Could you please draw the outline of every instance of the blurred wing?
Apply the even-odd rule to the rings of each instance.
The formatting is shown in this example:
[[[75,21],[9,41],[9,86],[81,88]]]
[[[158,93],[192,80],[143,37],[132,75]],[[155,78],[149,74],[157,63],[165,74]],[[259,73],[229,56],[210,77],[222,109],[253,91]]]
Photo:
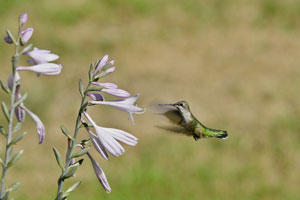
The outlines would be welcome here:
[[[157,114],[159,114],[164,116],[168,118],[172,123],[179,124],[181,120],[181,116],[178,110],[169,106],[156,105],[152,105],[150,106],[151,110],[152,110]]]

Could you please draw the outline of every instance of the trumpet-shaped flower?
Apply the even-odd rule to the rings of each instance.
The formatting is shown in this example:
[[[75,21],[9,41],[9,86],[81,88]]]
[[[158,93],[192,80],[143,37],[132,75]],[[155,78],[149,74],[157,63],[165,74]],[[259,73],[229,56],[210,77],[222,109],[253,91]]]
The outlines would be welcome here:
[[[135,146],[137,143],[138,139],[134,136],[122,130],[111,128],[106,128],[98,126],[86,112],[84,112],[85,117],[90,121],[93,126],[95,130],[97,135],[93,134],[90,130],[89,133],[91,138],[94,146],[96,146],[96,150],[106,159],[108,159],[108,155],[107,155],[106,151],[110,152],[112,155],[117,157],[121,155],[125,152],[124,148],[119,144],[118,140],[126,144],[131,146]]]
[[[137,114],[141,114],[145,112],[145,110],[134,105],[139,96],[139,94],[138,94],[134,96],[126,99],[111,101],[89,101],[89,104],[95,105],[98,104],[108,105],[120,110],[127,112],[129,115],[129,117],[132,121],[134,124],[134,119],[132,115],[133,113]]]
[[[56,75],[60,73],[62,68],[63,67],[59,64],[49,63],[43,63],[45,64],[40,64],[32,66],[21,66],[17,67],[17,70],[20,71],[27,71],[25,70],[33,71],[39,74],[48,75]]]
[[[118,86],[116,84],[112,83],[104,83],[92,82],[93,85],[96,85],[101,87],[102,88],[98,90],[117,97],[122,97],[127,98],[125,97],[130,97],[130,93],[124,90],[120,89],[118,89]]]
[[[27,28],[20,32],[21,38],[23,43],[27,43],[31,37],[33,33],[34,29],[32,28]]]
[[[48,50],[43,50],[36,48],[34,48],[34,49],[26,54],[31,57],[30,58],[28,61],[29,63],[34,65],[41,64],[57,60],[60,57],[57,55],[50,52],[52,51]]]
[[[97,178],[103,187],[106,192],[109,193],[111,192],[111,188],[108,182],[104,172],[98,163],[91,155],[88,151],[87,154],[92,163],[93,168]]]
[[[39,143],[40,145],[43,141],[45,136],[45,128],[43,124],[39,118],[38,117],[38,116],[33,113],[28,109],[24,106],[21,108],[24,109],[34,121],[36,124],[36,128],[39,138]]]

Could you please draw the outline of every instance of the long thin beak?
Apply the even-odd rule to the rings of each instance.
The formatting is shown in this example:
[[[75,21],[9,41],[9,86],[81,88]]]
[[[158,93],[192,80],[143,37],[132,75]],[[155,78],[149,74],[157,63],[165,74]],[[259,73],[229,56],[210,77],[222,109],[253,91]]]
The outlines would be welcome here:
[[[160,106],[175,106],[175,104],[157,104]]]

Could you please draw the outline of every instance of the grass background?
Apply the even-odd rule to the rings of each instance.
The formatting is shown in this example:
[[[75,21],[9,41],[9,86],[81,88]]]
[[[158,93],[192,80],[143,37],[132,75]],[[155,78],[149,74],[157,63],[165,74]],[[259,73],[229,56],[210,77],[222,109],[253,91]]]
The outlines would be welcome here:
[[[25,104],[42,119],[46,127],[46,139],[43,145],[39,145],[32,121],[28,116],[22,128],[30,133],[15,148],[25,150],[24,156],[9,171],[8,182],[21,181],[21,187],[12,195],[17,199],[54,199],[57,187],[56,182],[60,172],[52,152],[52,145],[64,153],[66,148],[66,139],[59,131],[59,127],[62,123],[72,132],[79,104],[78,81],[81,77],[86,82],[89,64],[107,54],[116,61],[117,70],[104,80],[116,83],[133,94],[142,93],[137,105],[146,107],[153,102],[169,103],[184,99],[189,102],[194,114],[207,126],[227,130],[230,136],[229,140],[208,139],[195,142],[192,138],[170,134],[155,128],[160,119],[150,113],[135,116],[136,122],[134,126],[127,120],[127,114],[102,106],[93,107],[90,112],[99,125],[127,130],[139,138],[139,144],[135,147],[126,147],[127,153],[120,157],[106,161],[93,152],[103,168],[112,188],[110,195],[105,193],[96,179],[88,159],[78,171],[76,178],[66,182],[68,186],[78,180],[83,182],[77,191],[71,195],[69,199],[106,199],[110,200],[141,199],[149,200],[206,199],[298,199],[300,182],[300,94],[300,3],[296,0],[201,0],[170,1],[148,0],[68,0],[64,1],[26,0],[0,0],[0,27],[4,37],[6,28],[16,32],[17,16],[25,11],[30,17],[26,25],[35,29],[34,35],[30,42],[42,49],[49,49],[60,55],[59,63],[63,64],[63,72],[58,76],[36,78],[35,74],[28,72],[22,72],[22,90],[30,92]],[[10,59],[14,49],[1,41],[0,46],[1,80],[6,80],[10,70]],[[1,91],[1,100],[7,100],[5,93]],[[87,133],[81,132],[82,138],[87,137]],[[4,138],[0,140],[2,148]]]

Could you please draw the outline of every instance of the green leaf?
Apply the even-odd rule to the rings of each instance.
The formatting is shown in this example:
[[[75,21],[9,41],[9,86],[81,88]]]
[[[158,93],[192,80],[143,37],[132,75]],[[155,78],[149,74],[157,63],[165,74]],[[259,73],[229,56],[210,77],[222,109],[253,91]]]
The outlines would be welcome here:
[[[16,40],[13,35],[10,31],[10,30],[5,31],[7,32],[7,34],[11,40],[12,40],[14,44],[16,44]]]
[[[81,183],[80,181],[79,181],[75,183],[67,189],[63,196],[63,197],[67,197],[70,193],[76,190],[77,188]]]
[[[94,77],[95,79],[98,78],[103,78],[107,76],[113,72],[103,72],[99,74],[98,74]]]
[[[9,148],[10,146],[15,144],[19,141],[26,135],[26,132],[27,131],[23,132],[15,137],[8,145]]]
[[[22,123],[18,122],[14,128],[13,131],[13,133],[15,133],[19,131],[21,129]]]
[[[89,92],[94,91],[98,91],[98,92],[102,90],[104,87],[102,86],[92,86],[88,88],[87,91]]]
[[[81,78],[79,81],[79,90],[82,97],[84,97],[83,84]]]
[[[1,81],[0,80],[1,87],[5,93],[6,92],[8,94],[10,94],[10,90],[6,84]]]
[[[78,168],[79,167],[79,163],[76,163],[68,167],[62,178],[64,180],[73,176]]]
[[[61,169],[63,169],[63,166],[61,156],[58,150],[54,147],[53,146],[54,155],[55,153],[56,160]]]
[[[32,47],[32,44],[27,45],[29,46],[24,47],[20,53],[20,54],[24,54],[30,51]]]
[[[22,155],[24,151],[25,150],[21,150],[16,154],[14,155],[8,163],[7,166],[7,168],[11,167],[15,162],[19,160],[19,159]]]
[[[93,64],[91,64],[89,70],[89,80],[92,81],[93,77]]]
[[[79,157],[85,154],[89,151],[90,147],[86,147],[88,148],[85,148],[72,155],[72,159],[73,158]]]
[[[6,188],[6,192],[11,192],[15,190],[20,186],[20,182],[17,182],[13,184],[7,189]]]
[[[3,126],[0,126],[0,133],[5,136],[6,136],[6,132]]]
[[[66,128],[62,125],[60,127],[63,134],[70,139],[73,140],[73,138],[69,133]]]
[[[16,107],[20,104],[25,101],[28,95],[27,91],[26,93],[23,94],[20,99],[17,99],[19,100],[14,103],[14,107]]]
[[[2,104],[2,110],[8,122],[9,122],[9,117],[10,119],[9,115],[9,112],[7,107],[5,103],[3,101]]]

